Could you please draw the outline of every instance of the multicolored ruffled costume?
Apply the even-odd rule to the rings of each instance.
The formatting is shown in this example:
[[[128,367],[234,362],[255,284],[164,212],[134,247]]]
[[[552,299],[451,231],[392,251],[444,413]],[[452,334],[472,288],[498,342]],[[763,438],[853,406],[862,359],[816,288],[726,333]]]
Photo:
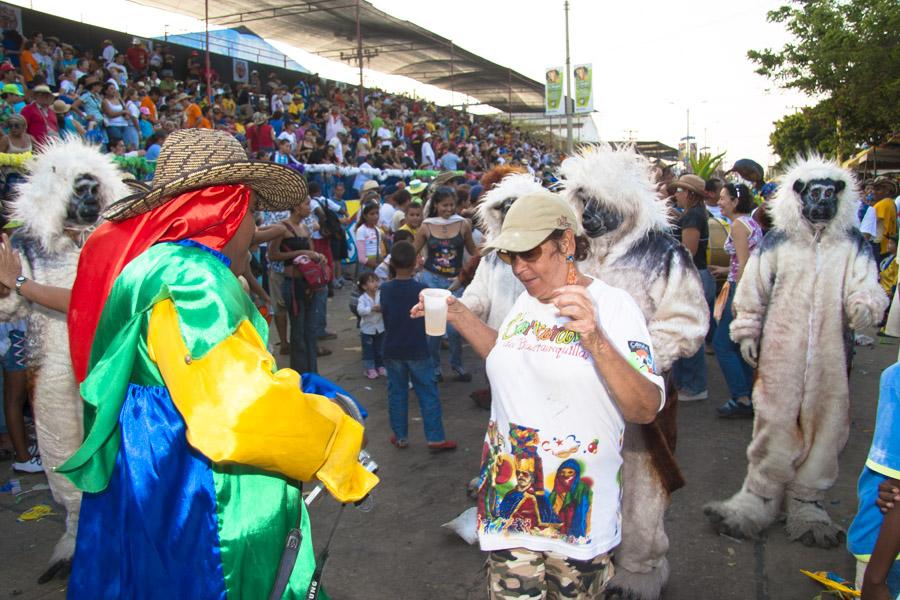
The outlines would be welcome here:
[[[229,268],[228,257],[202,243],[197,225],[179,229],[186,239],[159,243],[158,231],[148,238],[138,234],[152,225],[154,211],[127,232],[133,239],[144,239],[130,249],[154,242],[129,262],[114,279],[92,340],[89,367],[81,388],[85,403],[85,444],[60,469],[85,493],[69,591],[70,598],[263,598],[270,592],[287,534],[300,513],[303,536],[300,554],[283,598],[304,598],[315,565],[309,522],[296,481],[320,480],[339,501],[355,501],[365,496],[378,481],[357,462],[364,429],[325,397],[302,393],[297,372],[275,369],[275,360],[266,349],[267,325]],[[245,205],[227,218],[208,211],[206,219],[244,219],[250,192],[240,186],[222,186],[216,195],[208,189],[183,195],[162,208],[228,212],[221,204],[227,197]],[[99,239],[87,243],[79,271],[104,272],[98,261],[116,262],[96,251],[121,235],[127,221],[98,228]],[[84,309],[76,281],[72,310]],[[236,227],[214,244],[221,249]],[[77,366],[80,357],[73,337],[73,359]],[[207,193],[207,204],[195,195]]]

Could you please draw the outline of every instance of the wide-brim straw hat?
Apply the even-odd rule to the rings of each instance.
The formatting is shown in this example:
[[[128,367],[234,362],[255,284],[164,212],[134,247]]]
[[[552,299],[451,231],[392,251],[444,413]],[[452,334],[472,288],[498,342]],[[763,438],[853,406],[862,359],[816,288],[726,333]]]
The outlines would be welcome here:
[[[227,132],[204,129],[177,130],[168,136],[157,159],[155,174],[149,189],[128,196],[110,206],[102,215],[110,221],[121,221],[154,209],[176,196],[188,191],[212,186],[242,184],[251,188],[257,195],[257,209],[276,211],[290,210],[308,197],[307,183],[300,173],[286,166],[269,162],[249,160],[241,144]]]

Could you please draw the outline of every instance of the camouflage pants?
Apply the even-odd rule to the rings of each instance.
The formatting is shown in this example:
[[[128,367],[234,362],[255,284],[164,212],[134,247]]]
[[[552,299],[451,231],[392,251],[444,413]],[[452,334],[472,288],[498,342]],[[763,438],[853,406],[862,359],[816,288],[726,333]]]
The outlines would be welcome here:
[[[554,552],[540,552],[519,548],[491,552],[487,558],[489,600],[557,600],[568,599],[585,600],[599,598],[614,573],[610,554],[602,554],[589,561],[579,561]]]

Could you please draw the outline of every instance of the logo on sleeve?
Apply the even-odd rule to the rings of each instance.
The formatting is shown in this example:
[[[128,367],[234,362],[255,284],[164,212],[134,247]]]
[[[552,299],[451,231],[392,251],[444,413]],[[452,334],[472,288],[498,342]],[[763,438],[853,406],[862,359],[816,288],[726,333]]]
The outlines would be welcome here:
[[[644,373],[652,374],[656,374],[653,358],[648,344],[638,341],[628,341],[629,354],[628,358],[633,367],[637,370]]]

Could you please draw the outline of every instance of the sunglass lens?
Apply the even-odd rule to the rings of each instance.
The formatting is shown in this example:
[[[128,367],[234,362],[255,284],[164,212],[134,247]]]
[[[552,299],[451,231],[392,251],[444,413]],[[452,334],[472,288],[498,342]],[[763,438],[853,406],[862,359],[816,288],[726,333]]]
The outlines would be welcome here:
[[[513,254],[503,250],[497,252],[498,257],[506,264],[511,265],[513,261]]]
[[[541,245],[540,245],[532,249],[518,254],[519,258],[527,262],[534,262],[539,259],[542,253]]]

